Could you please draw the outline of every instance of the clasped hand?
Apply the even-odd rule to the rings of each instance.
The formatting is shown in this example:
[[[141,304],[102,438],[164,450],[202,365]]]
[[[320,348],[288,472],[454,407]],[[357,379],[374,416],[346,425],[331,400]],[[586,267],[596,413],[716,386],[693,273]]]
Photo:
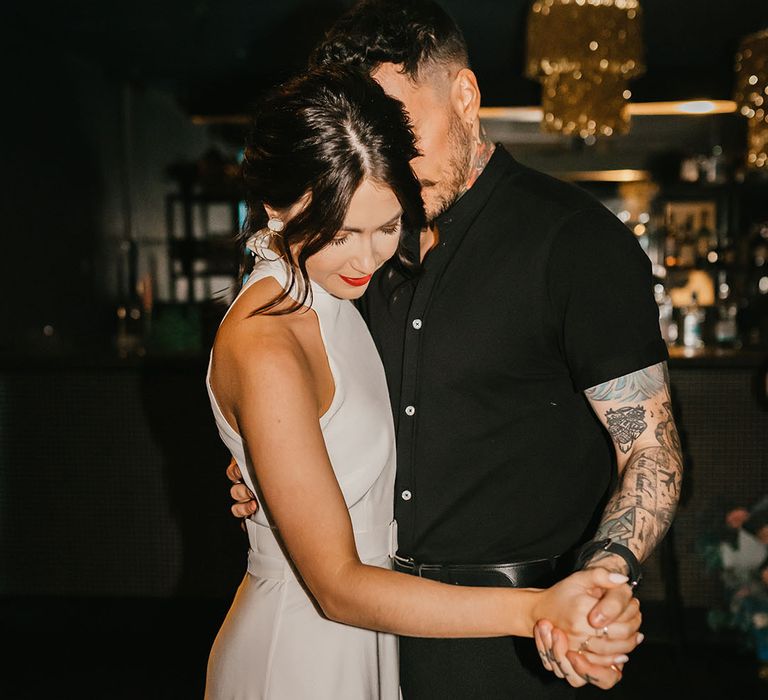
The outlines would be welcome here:
[[[639,602],[633,596],[626,579],[601,567],[595,567],[571,575],[543,592],[543,599],[537,610],[546,609],[534,627],[534,639],[544,667],[573,686],[580,687],[589,683],[608,690],[621,680],[624,665],[628,660],[628,654],[642,641],[643,635],[638,632],[642,619]]]

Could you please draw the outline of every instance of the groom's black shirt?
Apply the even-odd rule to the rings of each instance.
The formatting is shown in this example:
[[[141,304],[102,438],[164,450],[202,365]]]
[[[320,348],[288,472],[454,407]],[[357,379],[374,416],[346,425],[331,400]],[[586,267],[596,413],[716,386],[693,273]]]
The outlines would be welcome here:
[[[522,166],[499,146],[473,187],[437,221],[439,244],[426,256],[421,273],[409,282],[386,266],[377,274],[360,306],[381,355],[387,375],[397,433],[397,477],[394,508],[399,527],[400,554],[427,563],[488,563],[555,555],[568,550],[592,534],[616,470],[610,440],[583,396],[584,389],[668,359],[667,350],[659,331],[657,307],[653,299],[650,263],[630,231],[596,200],[579,189]]]

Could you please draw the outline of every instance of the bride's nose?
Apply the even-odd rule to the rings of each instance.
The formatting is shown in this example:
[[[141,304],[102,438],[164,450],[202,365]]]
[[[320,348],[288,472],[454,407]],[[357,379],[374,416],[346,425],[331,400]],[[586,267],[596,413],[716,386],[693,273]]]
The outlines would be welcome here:
[[[352,266],[358,271],[363,274],[371,274],[375,271],[377,263],[373,243],[373,237],[366,233],[356,234],[355,245],[351,261]]]

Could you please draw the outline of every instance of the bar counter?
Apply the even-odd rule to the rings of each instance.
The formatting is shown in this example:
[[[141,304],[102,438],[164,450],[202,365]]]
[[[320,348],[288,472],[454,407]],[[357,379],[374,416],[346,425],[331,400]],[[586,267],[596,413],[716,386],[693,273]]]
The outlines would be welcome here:
[[[120,357],[114,352],[93,351],[91,352],[35,354],[0,353],[0,371],[39,369],[136,369],[185,368],[192,369],[207,365],[208,355],[200,352],[135,354],[125,357]],[[768,365],[768,349],[753,348],[743,349],[708,347],[696,349],[673,346],[669,348],[670,357],[669,364],[670,368],[716,367],[746,367],[758,368]]]

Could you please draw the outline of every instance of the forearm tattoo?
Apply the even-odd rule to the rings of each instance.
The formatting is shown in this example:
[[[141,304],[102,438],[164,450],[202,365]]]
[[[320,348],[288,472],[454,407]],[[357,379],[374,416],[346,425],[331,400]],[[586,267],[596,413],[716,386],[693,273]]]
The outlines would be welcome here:
[[[607,427],[618,449],[628,457],[617,488],[608,503],[595,539],[610,538],[630,548],[641,561],[649,555],[664,536],[672,521],[680,495],[683,464],[679,438],[672,413],[666,362],[649,368],[595,387],[585,392],[593,401],[628,402],[645,401],[645,404],[608,409],[604,414]],[[653,438],[649,433],[639,445],[635,443],[646,431],[649,425],[653,425]]]

